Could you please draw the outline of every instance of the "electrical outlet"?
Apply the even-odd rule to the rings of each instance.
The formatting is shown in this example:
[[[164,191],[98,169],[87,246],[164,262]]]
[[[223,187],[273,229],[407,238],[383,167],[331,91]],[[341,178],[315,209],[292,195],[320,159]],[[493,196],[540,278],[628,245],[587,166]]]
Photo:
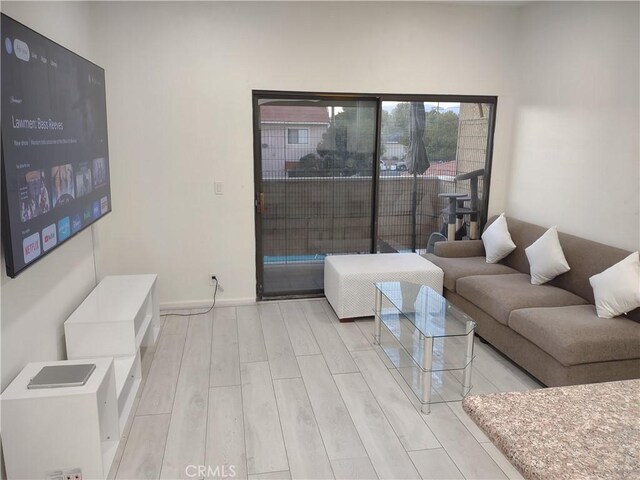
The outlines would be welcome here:
[[[47,480],[82,480],[82,470],[79,468],[70,468],[72,469],[67,469],[48,472],[46,476]]]
[[[213,274],[209,274],[209,285],[212,286],[216,286],[216,281],[217,285],[218,291],[223,292],[224,290],[217,275],[212,273]]]

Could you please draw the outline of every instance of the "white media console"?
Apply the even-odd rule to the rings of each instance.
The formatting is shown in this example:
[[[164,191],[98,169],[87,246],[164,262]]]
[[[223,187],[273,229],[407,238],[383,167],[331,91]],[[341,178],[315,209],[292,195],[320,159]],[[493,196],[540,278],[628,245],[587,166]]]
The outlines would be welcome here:
[[[105,277],[67,320],[64,325],[68,361],[29,363],[2,394],[2,436],[8,478],[46,478],[52,472],[81,470],[83,478],[106,478],[141,383],[141,347],[154,347],[160,331],[160,316],[156,274]],[[28,390],[27,383],[43,366],[94,362],[97,367],[85,386]],[[51,452],[46,455],[35,454],[43,451]]]
[[[98,357],[114,357],[114,367],[121,430],[126,423],[141,381],[141,367],[140,348],[155,345],[160,329],[159,304],[157,292],[157,274],[139,275],[106,276],[64,323],[67,357],[70,360]]]

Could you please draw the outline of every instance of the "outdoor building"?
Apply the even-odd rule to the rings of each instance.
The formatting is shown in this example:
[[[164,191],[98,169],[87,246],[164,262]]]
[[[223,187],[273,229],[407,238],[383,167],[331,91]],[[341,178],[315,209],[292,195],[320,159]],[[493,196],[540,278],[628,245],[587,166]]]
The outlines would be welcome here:
[[[306,155],[316,153],[318,145],[321,141],[330,124],[329,114],[326,107],[300,106],[262,106],[260,122],[263,172],[268,172],[269,178],[280,178],[285,177],[288,170],[295,169],[300,159]]]
[[[460,108],[456,159],[457,161],[458,173],[466,173],[484,167],[486,159],[487,147],[486,139],[489,126],[489,106],[477,103],[461,103]]]

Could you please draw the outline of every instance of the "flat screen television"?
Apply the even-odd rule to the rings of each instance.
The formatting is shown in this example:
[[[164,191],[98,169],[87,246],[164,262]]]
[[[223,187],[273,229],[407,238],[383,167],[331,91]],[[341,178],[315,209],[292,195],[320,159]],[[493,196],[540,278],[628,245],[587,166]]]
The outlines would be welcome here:
[[[106,109],[105,76],[103,69],[3,14],[1,18],[1,131],[2,153],[2,232],[7,274],[14,277],[81,231],[111,211],[111,203]]]

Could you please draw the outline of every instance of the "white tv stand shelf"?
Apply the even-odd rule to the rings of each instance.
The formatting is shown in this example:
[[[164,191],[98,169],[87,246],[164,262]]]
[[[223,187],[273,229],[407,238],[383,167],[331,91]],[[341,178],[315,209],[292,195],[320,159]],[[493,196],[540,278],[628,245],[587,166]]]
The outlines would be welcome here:
[[[159,304],[157,290],[157,274],[137,275],[106,276],[67,320],[64,325],[68,360],[101,357],[114,357],[114,368],[120,427],[122,431],[131,412],[133,403],[141,382],[141,367],[140,348],[154,346],[160,329]]]
[[[29,363],[2,393],[2,438],[8,478],[25,479],[63,477],[68,474],[80,473],[83,478],[105,478],[108,474],[142,380],[141,365],[141,347],[154,347],[160,330],[160,316],[156,274],[105,277],[64,323],[68,361]],[[85,385],[80,387],[64,387],[29,390],[27,385],[43,366],[96,363],[96,368]]]
[[[96,358],[92,359],[29,363],[2,393],[2,425],[3,445],[7,477],[11,479],[41,479],[53,477],[53,472],[60,472],[60,476],[80,470],[84,479],[106,478],[118,448],[120,433],[114,371],[112,358]],[[72,387],[27,389],[28,382],[45,366],[58,365],[83,364],[94,363],[96,367],[85,385]]]

